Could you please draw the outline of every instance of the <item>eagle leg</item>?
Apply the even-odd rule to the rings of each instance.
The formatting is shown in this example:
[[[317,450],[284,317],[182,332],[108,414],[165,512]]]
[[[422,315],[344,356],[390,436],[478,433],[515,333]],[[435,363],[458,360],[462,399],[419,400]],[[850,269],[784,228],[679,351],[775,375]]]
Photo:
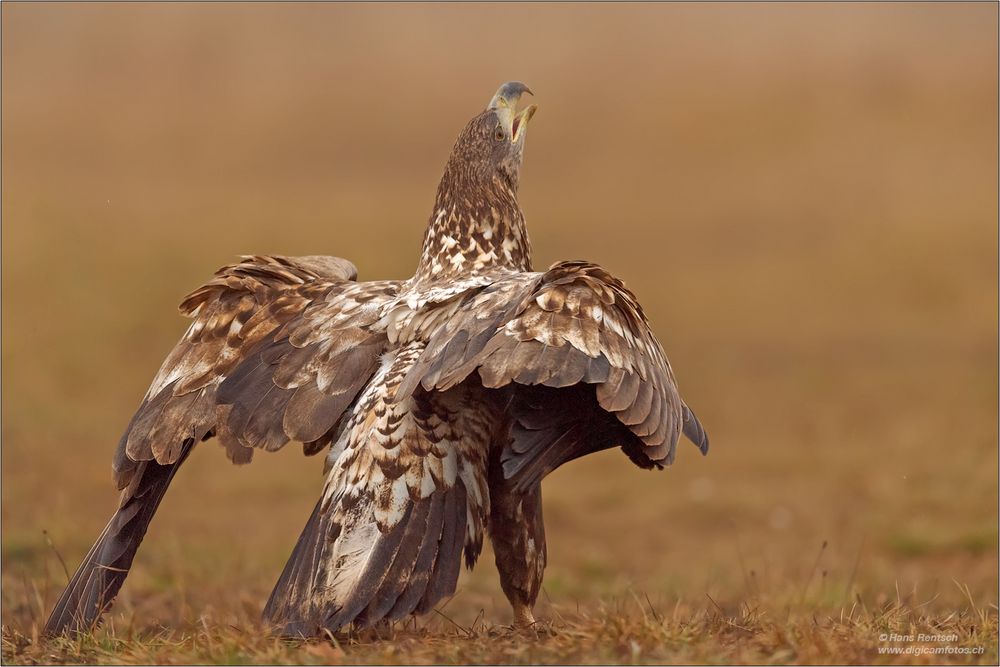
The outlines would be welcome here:
[[[491,479],[497,483],[491,486],[491,515],[488,528],[500,577],[501,586],[513,609],[514,625],[520,627],[530,627],[535,621],[532,611],[541,587],[546,561],[546,547],[542,511],[540,483],[535,483],[525,492],[517,492],[508,484],[503,482],[501,468],[495,465]]]

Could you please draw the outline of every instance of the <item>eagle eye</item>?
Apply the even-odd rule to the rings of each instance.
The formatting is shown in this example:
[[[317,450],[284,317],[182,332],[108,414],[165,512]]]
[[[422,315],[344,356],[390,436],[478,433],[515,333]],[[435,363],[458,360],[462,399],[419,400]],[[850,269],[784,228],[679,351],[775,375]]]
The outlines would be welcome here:
[[[505,134],[503,129],[501,125],[497,125],[495,131],[495,137],[496,141],[501,141],[505,138]]]

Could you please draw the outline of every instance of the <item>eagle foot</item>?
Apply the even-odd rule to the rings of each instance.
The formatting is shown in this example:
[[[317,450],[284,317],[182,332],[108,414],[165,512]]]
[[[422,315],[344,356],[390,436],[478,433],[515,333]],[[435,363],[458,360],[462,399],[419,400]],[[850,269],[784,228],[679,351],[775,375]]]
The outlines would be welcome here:
[[[523,629],[531,628],[536,622],[532,612],[532,607],[526,604],[516,602],[512,603],[514,619],[514,628]]]

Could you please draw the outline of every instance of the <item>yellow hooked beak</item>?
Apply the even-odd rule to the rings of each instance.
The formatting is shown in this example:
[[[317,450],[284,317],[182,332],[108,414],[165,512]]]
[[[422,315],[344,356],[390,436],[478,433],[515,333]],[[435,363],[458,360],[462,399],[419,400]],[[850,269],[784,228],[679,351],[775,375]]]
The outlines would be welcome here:
[[[518,142],[524,135],[526,126],[537,110],[537,105],[532,104],[517,113],[516,108],[517,103],[524,93],[533,94],[527,86],[520,82],[513,81],[503,84],[491,100],[487,108],[495,111],[508,135],[513,143]]]

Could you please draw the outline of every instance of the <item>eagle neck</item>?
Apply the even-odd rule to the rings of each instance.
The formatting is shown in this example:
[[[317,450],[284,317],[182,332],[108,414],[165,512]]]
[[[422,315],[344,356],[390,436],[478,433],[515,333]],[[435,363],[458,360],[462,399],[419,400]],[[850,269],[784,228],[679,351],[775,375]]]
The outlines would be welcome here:
[[[424,238],[422,254],[414,279],[419,281],[454,279],[479,275],[500,268],[516,271],[531,271],[530,246],[523,214],[517,202],[516,185],[496,176],[476,182],[463,182],[447,172],[438,190],[433,211]]]

